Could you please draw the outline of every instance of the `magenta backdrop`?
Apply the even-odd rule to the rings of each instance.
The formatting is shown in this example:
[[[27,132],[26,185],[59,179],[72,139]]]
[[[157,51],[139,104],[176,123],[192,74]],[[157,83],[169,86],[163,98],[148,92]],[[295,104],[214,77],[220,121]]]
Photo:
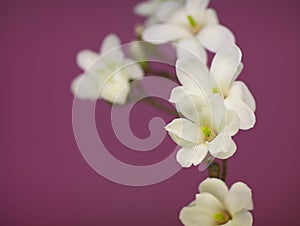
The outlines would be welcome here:
[[[9,226],[62,225],[66,226],[119,225],[180,225],[178,214],[181,208],[192,200],[199,184],[206,176],[206,172],[200,173],[194,168],[183,170],[165,182],[147,187],[128,187],[113,183],[96,174],[86,163],[79,152],[72,132],[71,113],[73,97],[69,91],[70,81],[80,72],[75,63],[75,53],[81,49],[88,48],[97,50],[103,37],[110,32],[116,32],[125,43],[132,40],[133,25],[142,20],[131,13],[136,1],[114,0],[66,1],[12,0],[0,2],[0,22],[1,32],[0,41],[1,82],[0,97],[2,105],[0,123],[1,139],[0,148],[1,152],[0,165],[1,184],[0,189],[0,225]],[[236,137],[238,152],[229,162],[228,183],[242,179],[253,188],[255,204],[255,226],[274,225],[296,225],[299,221],[299,161],[300,153],[298,149],[299,103],[298,85],[299,81],[299,1],[255,0],[248,1],[228,0],[215,0],[210,4],[218,10],[221,21],[235,32],[239,44],[243,50],[245,67],[241,79],[247,82],[257,99],[257,124],[254,130],[239,133]],[[122,160],[134,163],[150,163],[158,161],[169,154],[168,149],[174,146],[168,138],[154,153],[143,154],[127,150],[116,142],[104,120],[101,129],[105,131],[106,142],[114,147],[113,154]],[[133,127],[142,137],[147,133],[148,117],[164,114],[143,105],[138,105],[135,114],[138,125]],[[97,104],[97,113],[109,118],[109,108],[102,101]],[[145,110],[149,111],[149,116],[138,114]]]

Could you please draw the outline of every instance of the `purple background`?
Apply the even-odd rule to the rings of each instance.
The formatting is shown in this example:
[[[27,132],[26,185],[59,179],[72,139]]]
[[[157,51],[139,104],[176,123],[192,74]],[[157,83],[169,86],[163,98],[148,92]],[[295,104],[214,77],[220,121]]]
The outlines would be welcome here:
[[[124,43],[132,40],[133,26],[141,19],[132,14],[132,9],[137,1],[112,0],[70,1],[11,0],[0,2],[0,34],[1,112],[0,173],[1,177],[0,196],[0,225],[10,226],[21,225],[70,225],[74,226],[107,225],[180,225],[178,214],[181,208],[193,199],[199,182],[207,176],[206,172],[200,173],[194,168],[183,170],[165,182],[147,187],[128,187],[110,182],[95,173],[86,163],[78,150],[72,133],[71,114],[73,98],[69,90],[70,82],[80,72],[75,63],[75,54],[82,48],[98,49],[103,37],[112,31],[119,35]],[[245,69],[240,78],[247,82],[257,99],[257,124],[254,130],[239,133],[235,139],[238,144],[238,152],[229,162],[228,183],[242,179],[253,188],[255,207],[254,213],[255,221],[254,225],[295,225],[299,220],[299,156],[298,143],[299,109],[298,105],[299,59],[299,1],[255,0],[249,1],[227,0],[214,0],[211,5],[218,10],[221,22],[230,27],[235,33],[244,54]],[[147,154],[126,150],[116,142],[108,126],[103,123],[106,141],[114,147],[113,154],[123,161],[139,164],[148,164],[158,161],[169,154],[168,148],[175,146],[168,139],[159,149]],[[148,118],[159,114],[170,120],[168,116],[141,104],[137,106],[136,120],[139,126],[134,126],[134,130],[147,135],[146,127]],[[104,117],[109,117],[109,108],[102,102],[98,102],[97,113],[102,114],[103,118],[99,117],[99,123],[106,121]],[[150,112],[139,117],[141,110]]]

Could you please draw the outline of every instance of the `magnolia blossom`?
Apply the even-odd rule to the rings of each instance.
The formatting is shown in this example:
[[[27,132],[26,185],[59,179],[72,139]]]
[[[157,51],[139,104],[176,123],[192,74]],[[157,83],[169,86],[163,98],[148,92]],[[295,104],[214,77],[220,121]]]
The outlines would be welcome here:
[[[137,4],[134,9],[134,12],[138,15],[142,16],[147,17],[145,24],[146,27],[150,25],[154,24],[160,21],[163,21],[170,16],[172,12],[178,9],[183,4],[183,0],[147,0],[149,1],[144,1]]]
[[[77,58],[77,65],[86,72],[74,79],[71,85],[71,89],[75,96],[81,99],[95,100],[101,98],[111,103],[120,104],[126,103],[130,88],[130,80],[142,78],[143,76],[143,71],[141,67],[131,59],[125,57],[120,47],[120,40],[115,34],[109,34],[104,40],[101,47],[100,53],[97,53],[90,50],[83,50],[78,53]]]
[[[165,128],[169,133],[170,136],[174,141],[176,143],[182,147],[177,153],[176,159],[182,167],[190,167],[192,164],[197,165],[201,163],[207,155],[209,153],[216,158],[225,159],[230,157],[236,152],[236,145],[232,138],[238,131],[239,127],[239,122],[238,118],[234,112],[229,110],[226,110],[223,101],[219,95],[211,95],[208,99],[206,104],[204,99],[202,100],[197,96],[183,96],[178,103],[178,109],[185,118],[178,118],[169,123]]]
[[[199,188],[200,194],[196,194],[196,200],[188,206],[183,208],[180,213],[180,219],[185,226],[197,226],[201,225],[206,226],[216,226],[220,225],[227,226],[252,226],[253,222],[252,214],[248,211],[253,210],[252,191],[246,184],[239,182],[233,184],[229,191],[224,182],[218,179],[212,178],[208,178],[200,184]]]
[[[184,5],[170,15],[168,19],[159,24],[155,24],[147,28],[143,33],[143,40],[156,44],[161,44],[172,41],[176,41],[177,51],[178,58],[179,57],[191,52],[199,56],[205,64],[207,61],[207,54],[204,48],[208,49],[209,51],[216,52],[223,46],[226,44],[235,42],[234,36],[230,30],[224,26],[220,25],[218,19],[216,12],[212,9],[207,7],[209,3],[209,0],[186,0]],[[161,11],[166,10],[169,8],[162,8]]]
[[[207,68],[200,60],[195,57],[189,56],[184,57],[178,60],[177,65],[177,75],[183,86],[173,89],[171,97],[172,102],[177,103],[181,97],[185,94],[187,95],[202,96],[204,91],[206,96],[213,93],[219,94],[223,98],[226,108],[234,111],[238,116],[240,120],[240,129],[249,129],[253,127],[256,121],[254,112],[256,107],[255,101],[251,93],[245,83],[241,81],[236,81],[243,67],[241,62],[242,54],[239,48],[235,44],[231,44],[222,48],[220,51],[218,51],[213,59],[210,70],[210,72]]]

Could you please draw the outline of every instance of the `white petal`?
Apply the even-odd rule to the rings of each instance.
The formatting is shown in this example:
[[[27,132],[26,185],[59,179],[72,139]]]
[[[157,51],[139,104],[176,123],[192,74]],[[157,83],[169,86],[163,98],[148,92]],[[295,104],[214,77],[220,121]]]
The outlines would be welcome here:
[[[100,94],[103,99],[111,103],[118,104],[124,104],[127,102],[127,98],[130,90],[130,86],[127,80],[123,75],[121,71],[117,71],[119,72],[114,72],[102,85],[101,83],[100,90],[101,90]]]
[[[219,22],[217,14],[215,10],[210,8],[206,10],[205,13],[204,24],[207,25],[215,25],[219,24]]]
[[[77,64],[81,69],[85,71],[89,69],[96,61],[99,56],[98,54],[90,50],[83,50],[79,52],[78,53],[76,59]]]
[[[240,49],[234,44],[230,44],[230,45],[225,46],[218,51],[213,59],[210,71],[220,86],[226,92],[228,92],[231,85],[233,81],[235,75],[241,62],[242,57],[242,53]]]
[[[206,144],[199,144],[201,145],[191,146],[186,146],[181,148],[177,153],[176,158],[179,164],[183,167],[190,167],[191,165],[195,165],[195,166],[201,163],[206,156],[208,152],[208,149]]]
[[[134,12],[138,15],[143,16],[149,16],[153,13],[156,8],[157,4],[153,1],[143,1],[145,2],[141,2],[137,4],[134,8]]]
[[[158,7],[156,11],[155,17],[156,15],[157,20],[162,21],[166,21],[170,18],[173,13],[181,7],[182,7],[182,3],[177,1],[169,1],[165,2],[161,2]]]
[[[211,194],[217,198],[221,203],[224,203],[228,190],[227,186],[222,180],[214,178],[208,178],[202,182],[199,186],[199,190],[201,194],[202,193],[206,192]]]
[[[86,74],[84,75],[77,76],[72,82],[71,85],[71,90],[74,95],[79,98],[85,100],[95,100],[98,98],[98,94],[99,90],[97,88],[97,82],[93,77]]]
[[[198,145],[192,146],[187,146],[183,147],[177,152],[176,159],[177,161],[181,166],[186,168],[192,166],[190,165],[194,165],[195,166],[200,164],[206,156],[208,152],[208,149],[206,144],[202,144]]]
[[[225,116],[226,111],[223,99],[219,94],[213,94],[215,95],[210,95],[208,99],[208,106],[210,117],[210,122],[209,126],[210,126],[215,129],[219,129]],[[216,131],[214,132],[219,132],[220,130]]]
[[[186,9],[188,14],[191,15],[199,14],[200,13],[206,9],[209,3],[209,0],[186,0]]]
[[[211,92],[214,82],[212,77],[206,66],[198,57],[194,56],[185,56],[183,57],[178,59],[176,63],[176,70],[177,76],[181,84],[187,87],[188,88],[196,89],[205,96]]]
[[[207,53],[199,41],[199,40],[194,37],[191,37],[180,40],[175,46],[176,46],[177,56],[178,58],[182,57],[186,55],[194,55],[199,57],[203,62],[205,65],[207,62]]]
[[[210,193],[201,193],[196,195],[196,200],[197,206],[201,211],[202,212],[209,214],[213,214],[218,212],[222,212],[224,208],[221,202],[214,196]]]
[[[234,216],[232,220],[234,226],[252,226],[253,224],[253,218],[251,213],[247,211],[243,211],[235,215]]]
[[[255,125],[256,119],[254,112],[250,109],[248,105],[246,104],[241,100],[230,96],[225,99],[225,104],[227,108],[234,111],[238,116],[240,120],[240,129],[247,130],[251,128]]]
[[[177,102],[176,106],[178,111],[184,116],[188,119],[193,122],[198,126],[200,126],[201,122],[201,114],[203,107],[207,106],[206,105],[206,102],[204,98],[200,96],[186,95],[184,96],[182,96],[180,100]]]
[[[186,95],[187,95],[187,89],[186,91],[185,87],[181,86],[176,86],[178,87],[174,87],[171,92],[170,99],[169,97],[169,102],[174,103],[178,103],[181,99],[183,97]]]
[[[230,136],[234,136],[238,131],[240,126],[240,121],[238,116],[235,112],[231,110],[227,110],[225,116],[225,130]]]
[[[144,72],[139,64],[135,61],[131,59],[127,58],[126,60],[125,58],[124,65],[125,66],[122,70],[124,71],[122,72],[127,74],[129,78],[134,79],[139,79],[143,77],[144,76]]]
[[[186,28],[172,24],[160,24],[158,25],[154,25],[150,27],[145,29],[142,36],[144,41],[146,41],[155,44],[161,44],[166,43],[170,41],[174,41],[180,39],[190,36],[192,34]]]
[[[124,54],[122,51],[121,46],[121,42],[118,36],[114,34],[109,34],[111,35],[106,36],[102,43],[102,44],[100,52],[103,57],[101,60],[104,60],[110,62],[122,62],[124,59]]]
[[[234,36],[231,31],[227,28],[221,25],[211,25],[205,27],[199,32],[198,37],[200,41],[204,46],[205,47],[212,52],[216,52],[225,45],[236,42]]]
[[[193,123],[186,119],[182,118],[179,118],[175,119],[164,128],[169,132],[169,133],[172,139],[173,138],[172,135],[173,134],[177,137],[186,141],[197,144],[197,143],[201,142],[200,143],[204,141],[204,137],[202,133],[198,127]],[[178,140],[173,140],[178,144],[179,144]]]
[[[252,193],[250,188],[245,184],[241,182],[236,182],[238,183],[233,184],[228,193],[226,198],[225,203],[231,215],[233,216],[240,211],[245,210],[249,202],[252,198]]]
[[[230,92],[230,96],[236,97],[243,100],[244,104],[245,102],[253,112],[256,110],[256,103],[254,98],[247,86],[244,82],[240,81],[237,81],[233,83],[229,92]]]
[[[225,224],[221,225],[224,226],[233,226],[233,224],[231,220],[229,221]],[[234,224],[234,226],[235,226],[235,225]]]
[[[209,143],[209,152],[215,157],[221,159],[226,159],[230,157],[235,153],[237,148],[235,143],[232,139],[231,136],[224,132],[219,133],[217,136],[214,140]]]
[[[184,225],[191,226],[197,226],[201,225],[206,226],[214,226],[215,224],[213,217],[211,215],[201,212],[196,206],[194,207],[184,207],[181,211],[179,217],[181,221]]]

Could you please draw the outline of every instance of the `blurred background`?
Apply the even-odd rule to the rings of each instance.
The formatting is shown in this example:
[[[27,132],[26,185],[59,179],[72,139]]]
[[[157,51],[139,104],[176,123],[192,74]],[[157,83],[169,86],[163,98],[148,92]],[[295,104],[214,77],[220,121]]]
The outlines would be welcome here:
[[[70,81],[81,72],[75,62],[76,52],[85,48],[97,51],[103,38],[109,33],[113,32],[120,36],[124,44],[133,40],[134,25],[143,21],[131,12],[138,0],[114,0],[106,1],[96,0],[82,1],[12,0],[0,2],[0,87],[1,114],[0,125],[0,225],[7,226],[64,225],[81,226],[112,225],[181,225],[178,216],[181,208],[193,200],[199,183],[207,176],[207,172],[199,172],[196,167],[182,170],[169,179],[161,183],[144,187],[131,187],[113,183],[98,175],[85,161],[78,150],[72,129],[72,105],[73,97],[70,91]],[[237,44],[242,48],[245,67],[240,79],[247,83],[257,100],[257,123],[255,128],[246,132],[241,132],[234,138],[238,145],[238,151],[228,163],[228,181],[229,185],[238,180],[246,182],[253,190],[255,207],[254,213],[254,226],[271,225],[294,225],[298,223],[300,181],[298,168],[300,153],[298,149],[300,113],[299,104],[299,47],[300,33],[299,1],[259,0],[246,1],[228,0],[212,0],[211,5],[219,14],[220,21],[234,32],[237,38]],[[173,142],[168,138],[152,152],[142,153],[130,150],[119,143],[109,125],[110,107],[105,103],[99,100],[96,110],[98,130],[106,131],[101,134],[115,157],[124,162],[139,165],[155,163],[167,157],[174,148]],[[159,115],[169,122],[172,117],[139,103],[131,114],[134,119],[133,130],[137,136],[142,138],[149,136],[148,125],[149,119]]]

